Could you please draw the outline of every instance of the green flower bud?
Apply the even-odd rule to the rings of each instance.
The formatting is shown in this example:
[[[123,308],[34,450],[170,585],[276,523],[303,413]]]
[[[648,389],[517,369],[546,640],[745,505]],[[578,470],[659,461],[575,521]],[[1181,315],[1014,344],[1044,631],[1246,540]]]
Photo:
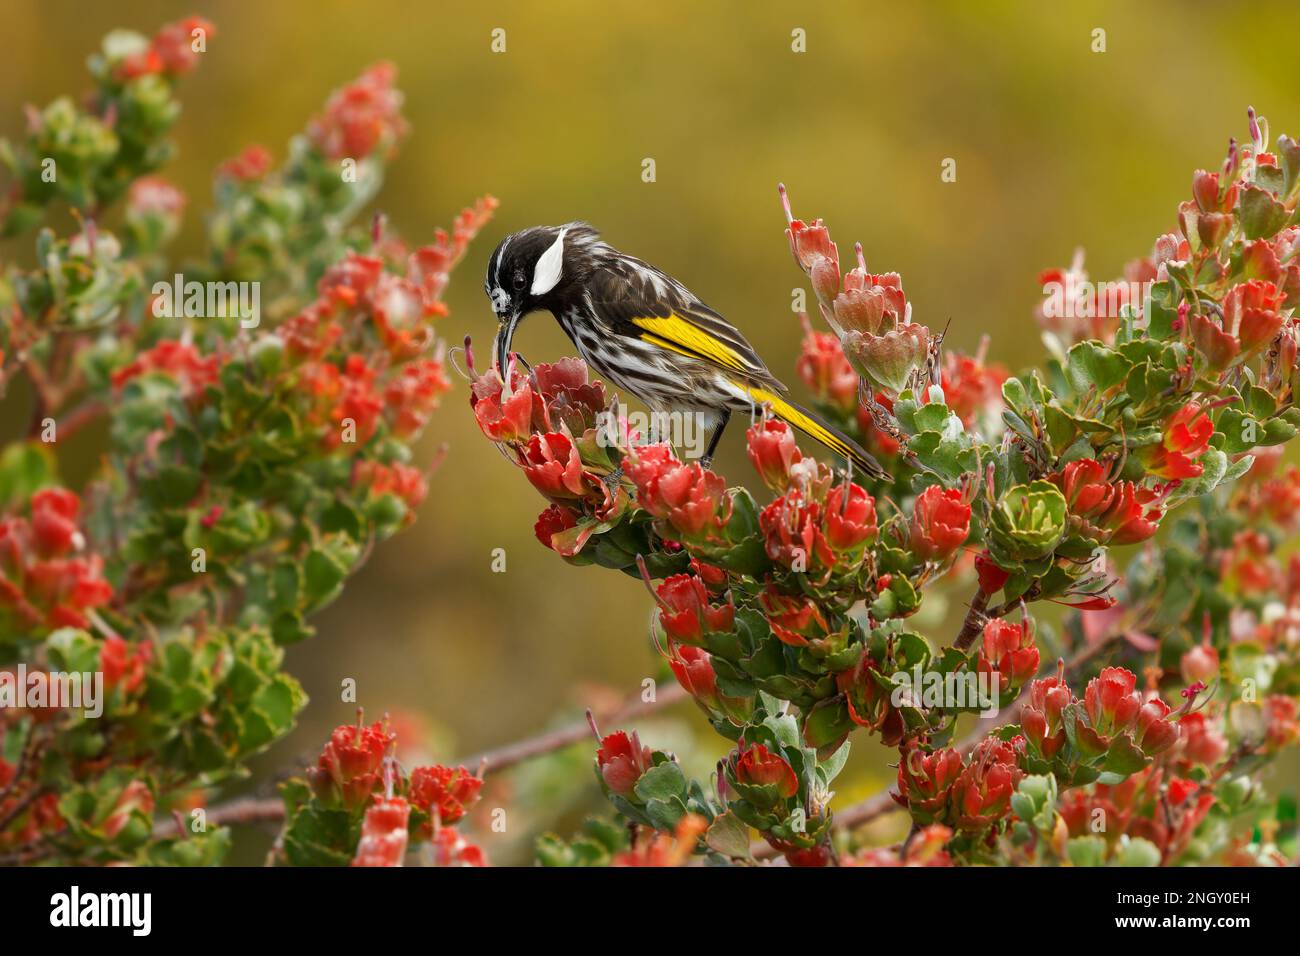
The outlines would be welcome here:
[[[1039,480],[1027,485],[1019,485],[1010,489],[1001,497],[993,511],[993,541],[1004,555],[1016,561],[1035,560],[1050,556],[1066,531],[1067,504],[1060,490],[1051,481]]]

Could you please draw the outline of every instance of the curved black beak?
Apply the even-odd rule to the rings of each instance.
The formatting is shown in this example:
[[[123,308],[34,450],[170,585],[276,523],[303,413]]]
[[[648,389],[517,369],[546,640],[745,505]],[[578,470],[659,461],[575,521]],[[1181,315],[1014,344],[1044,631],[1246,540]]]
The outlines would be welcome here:
[[[512,313],[500,319],[494,343],[494,352],[499,372],[504,381],[506,372],[513,335],[522,317],[519,313]]]

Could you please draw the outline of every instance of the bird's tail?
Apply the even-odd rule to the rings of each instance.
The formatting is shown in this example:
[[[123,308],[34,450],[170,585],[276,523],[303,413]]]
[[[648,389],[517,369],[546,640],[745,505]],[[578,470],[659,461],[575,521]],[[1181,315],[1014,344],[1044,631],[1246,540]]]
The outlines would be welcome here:
[[[768,404],[776,416],[804,434],[825,446],[847,461],[851,462],[856,469],[875,479],[887,478],[888,474],[874,457],[867,452],[854,440],[810,411],[765,388],[736,382],[739,388],[746,393],[755,404]]]

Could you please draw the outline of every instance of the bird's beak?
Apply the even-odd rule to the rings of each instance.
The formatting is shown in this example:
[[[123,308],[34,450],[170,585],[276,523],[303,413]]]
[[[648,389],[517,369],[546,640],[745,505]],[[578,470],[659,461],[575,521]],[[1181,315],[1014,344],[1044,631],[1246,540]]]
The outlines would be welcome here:
[[[494,347],[498,370],[503,380],[506,376],[507,365],[514,333],[522,317],[519,313],[511,313],[501,318],[496,335]]]

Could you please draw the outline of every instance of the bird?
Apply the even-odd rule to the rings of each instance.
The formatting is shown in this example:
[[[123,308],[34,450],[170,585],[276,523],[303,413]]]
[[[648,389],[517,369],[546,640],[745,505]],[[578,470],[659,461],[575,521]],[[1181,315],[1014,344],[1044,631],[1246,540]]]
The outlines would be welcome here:
[[[786,386],[774,376],[739,330],[669,274],[606,243],[595,228],[582,221],[556,226],[535,226],[502,238],[488,261],[484,288],[498,322],[494,350],[498,368],[505,374],[515,333],[526,315],[549,310],[586,363],[605,379],[639,398],[653,413],[694,412],[711,435],[701,463],[708,469],[732,413],[768,407],[773,415],[831,450],[860,472],[877,479],[889,477],[877,460],[848,436],[816,414],[788,399]]]

